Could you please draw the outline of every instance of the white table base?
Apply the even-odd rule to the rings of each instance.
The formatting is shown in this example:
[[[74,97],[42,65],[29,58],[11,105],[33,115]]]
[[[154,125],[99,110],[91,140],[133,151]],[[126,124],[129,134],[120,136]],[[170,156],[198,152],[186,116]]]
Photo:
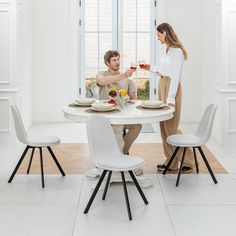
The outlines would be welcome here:
[[[137,180],[140,185],[140,187],[144,188],[148,188],[153,186],[153,182],[148,177],[143,175],[141,176],[139,176],[135,175],[135,176]],[[90,178],[96,178],[100,176],[102,171],[99,171],[99,169],[95,168],[86,172],[86,176]],[[122,182],[122,181],[121,177],[120,172],[113,172],[110,180],[110,184],[113,183],[118,182]],[[130,176],[128,172],[125,172],[125,178],[126,182],[133,182],[133,181]],[[103,190],[105,185],[105,182],[107,181],[103,181],[103,183],[100,188],[99,190]],[[95,188],[97,181],[94,181],[96,182],[92,185],[92,189]]]

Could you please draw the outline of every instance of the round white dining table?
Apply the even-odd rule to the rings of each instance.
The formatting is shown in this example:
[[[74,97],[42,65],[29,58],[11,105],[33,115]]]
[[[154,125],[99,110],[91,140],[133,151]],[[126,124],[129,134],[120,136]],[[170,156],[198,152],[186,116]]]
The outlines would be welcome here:
[[[64,117],[70,120],[75,122],[86,123],[87,119],[91,116],[98,115],[102,115],[108,118],[113,126],[113,129],[117,139],[121,152],[123,152],[124,143],[123,136],[123,128],[125,124],[135,124],[154,123],[167,120],[173,117],[174,108],[171,107],[159,109],[150,109],[140,108],[142,101],[137,100],[132,103],[127,105],[122,109],[118,111],[110,112],[85,112],[91,108],[87,107],[73,106],[68,106],[63,109]],[[136,176],[137,179],[141,187],[147,188],[153,186],[152,181],[148,177],[142,176]],[[87,171],[86,175],[90,177],[96,177],[100,174],[97,168]],[[121,182],[121,177],[113,174],[112,178],[111,178],[110,182]],[[132,181],[132,179],[126,177],[126,181]]]
[[[98,115],[102,115],[108,118],[113,125],[135,124],[154,123],[171,119],[173,116],[174,108],[170,107],[167,109],[146,109],[144,108],[138,109],[137,106],[141,105],[142,101],[136,100],[134,104],[128,104],[122,109],[118,112],[97,112],[89,113],[85,111],[89,109],[88,107],[81,107],[77,106],[71,107],[68,106],[63,109],[64,117],[72,121],[86,123],[87,119],[91,116]]]

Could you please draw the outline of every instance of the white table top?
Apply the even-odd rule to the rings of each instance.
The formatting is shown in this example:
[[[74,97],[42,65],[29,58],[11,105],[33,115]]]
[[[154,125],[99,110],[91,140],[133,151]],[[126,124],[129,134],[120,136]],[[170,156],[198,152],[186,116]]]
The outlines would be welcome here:
[[[114,113],[108,113],[110,112],[104,113],[88,113],[84,111],[88,109],[88,107],[70,107],[68,106],[63,109],[64,117],[70,120],[72,120],[78,122],[86,123],[88,117],[95,115],[101,115],[105,116],[109,119],[112,124],[136,124],[151,123],[158,122],[170,119],[173,117],[174,108],[166,109],[137,109],[136,107],[141,104],[141,101],[135,101],[135,104],[129,104],[124,107],[121,111],[122,112]]]

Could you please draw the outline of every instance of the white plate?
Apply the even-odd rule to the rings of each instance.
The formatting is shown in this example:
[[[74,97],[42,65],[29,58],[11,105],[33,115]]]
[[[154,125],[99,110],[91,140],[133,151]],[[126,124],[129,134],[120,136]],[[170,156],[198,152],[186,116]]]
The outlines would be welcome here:
[[[93,98],[86,98],[84,99],[76,99],[75,102],[76,104],[81,105],[90,105],[95,102],[95,99]]]
[[[100,108],[102,107],[99,108],[91,107],[91,110],[96,111],[112,111],[116,109],[115,107],[111,107],[107,108],[109,107],[105,108],[106,107]]]
[[[126,100],[127,104],[135,104],[136,103],[135,100],[131,100],[131,99],[127,101]]]
[[[146,101],[142,101],[142,105],[146,106],[144,107],[156,108],[161,107],[159,106],[163,105],[163,101],[155,100],[148,100]]]
[[[108,109],[114,106],[113,105],[113,104],[108,103],[104,103],[98,102],[100,103],[94,103],[93,102],[92,107],[98,110],[101,109]]]
[[[155,105],[151,106],[149,106],[151,105],[147,106],[143,104],[141,104],[141,107],[152,109],[160,109],[164,107],[168,107],[167,106],[166,104],[162,104],[158,106],[153,106]]]

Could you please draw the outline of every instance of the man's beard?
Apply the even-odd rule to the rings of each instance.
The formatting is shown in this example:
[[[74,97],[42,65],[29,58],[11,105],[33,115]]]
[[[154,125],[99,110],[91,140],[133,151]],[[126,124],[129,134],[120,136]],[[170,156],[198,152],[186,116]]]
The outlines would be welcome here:
[[[116,68],[117,67],[112,67],[111,69],[116,72],[119,71],[120,67]]]

